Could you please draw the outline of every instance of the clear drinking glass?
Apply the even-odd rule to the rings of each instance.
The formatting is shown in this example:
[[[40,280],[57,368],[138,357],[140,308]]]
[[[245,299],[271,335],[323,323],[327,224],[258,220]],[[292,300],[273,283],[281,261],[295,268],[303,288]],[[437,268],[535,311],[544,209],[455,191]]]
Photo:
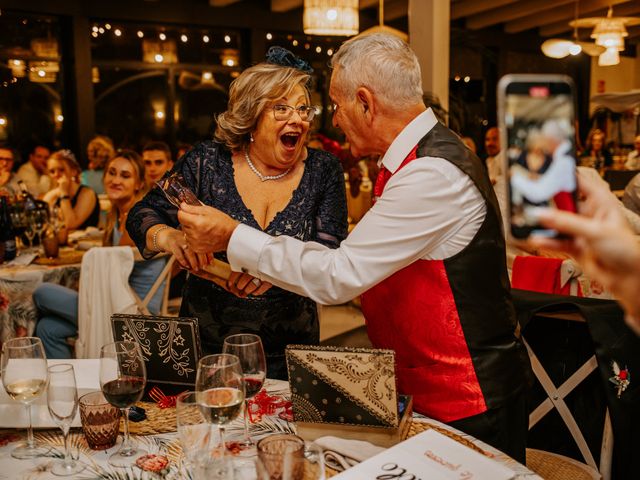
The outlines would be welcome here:
[[[207,355],[200,359],[196,379],[197,400],[202,413],[207,421],[218,426],[220,433],[220,455],[225,456],[224,426],[232,421],[238,416],[243,405],[245,390],[245,384],[239,359],[236,355],[223,354]]]
[[[8,340],[2,346],[1,374],[4,387],[7,393],[12,399],[25,405],[28,418],[28,434],[26,443],[18,446],[11,453],[12,457],[20,459],[31,458],[46,454],[50,449],[36,443],[33,436],[31,413],[31,405],[47,388],[48,375],[46,358],[41,340],[35,337],[21,337]]]
[[[192,467],[195,465],[199,452],[207,451],[210,449],[211,429],[210,423],[205,418],[197,401],[197,393],[193,391],[188,391],[178,395],[176,403],[176,415],[178,436],[183,450],[184,462],[187,466]]]
[[[70,453],[70,446],[68,436],[71,424],[77,413],[78,407],[78,400],[76,382],[74,369],[71,364],[58,364],[48,368],[49,382],[47,389],[47,403],[50,415],[54,422],[61,428],[64,439],[65,456],[63,460],[55,462],[51,470],[54,475],[63,476],[69,476],[80,472],[85,469],[84,465],[74,460]]]
[[[124,419],[124,437],[123,442],[119,450],[110,456],[109,464],[116,467],[129,467],[135,464],[136,457],[147,453],[146,451],[139,449],[129,435],[129,427],[128,412],[129,408],[141,399],[146,385],[146,369],[140,346],[135,342],[119,341],[102,346],[100,356],[100,384],[102,392],[109,403],[121,409]]]
[[[266,360],[263,345],[259,336],[254,334],[235,334],[225,338],[223,345],[223,352],[237,356],[239,358],[243,374],[245,385],[244,433],[244,437],[240,445],[240,455],[251,455],[255,454],[255,444],[249,435],[248,426],[248,400],[254,397],[261,389],[264,383],[266,376]]]
[[[180,208],[180,204],[183,202],[189,205],[198,206],[202,204],[188,186],[183,176],[176,172],[160,180],[157,184],[165,194],[167,198],[172,204],[178,208]]]

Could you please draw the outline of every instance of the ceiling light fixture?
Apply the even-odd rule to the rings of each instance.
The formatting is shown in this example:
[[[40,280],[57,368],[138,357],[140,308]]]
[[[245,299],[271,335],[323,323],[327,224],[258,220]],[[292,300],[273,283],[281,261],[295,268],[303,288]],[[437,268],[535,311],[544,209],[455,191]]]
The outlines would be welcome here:
[[[625,26],[640,25],[640,18],[634,17],[614,17],[612,7],[610,6],[606,17],[593,17],[573,20],[570,25],[575,28],[593,28],[591,38],[595,39],[595,44],[606,49],[599,57],[598,65],[602,66],[609,66],[618,64],[620,61],[618,52],[625,50],[624,41],[624,37],[629,36]]]
[[[311,35],[324,35],[347,36],[357,35],[359,28],[359,15],[358,0],[304,0],[303,21],[303,27],[304,33]]]
[[[408,42],[408,35],[404,32],[400,30],[393,28],[384,25],[384,0],[379,0],[379,10],[378,14],[379,20],[379,24],[364,31],[360,33],[361,36],[378,33],[381,33],[393,35],[402,39],[403,41]]]

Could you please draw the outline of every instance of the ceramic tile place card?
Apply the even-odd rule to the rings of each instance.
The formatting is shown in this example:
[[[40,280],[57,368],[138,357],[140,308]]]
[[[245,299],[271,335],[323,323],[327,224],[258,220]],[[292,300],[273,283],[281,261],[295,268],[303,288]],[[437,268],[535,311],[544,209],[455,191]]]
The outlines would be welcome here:
[[[349,469],[333,478],[343,480],[373,480],[388,479],[421,480],[509,480],[515,477],[515,472],[493,460],[433,430],[427,430]]]

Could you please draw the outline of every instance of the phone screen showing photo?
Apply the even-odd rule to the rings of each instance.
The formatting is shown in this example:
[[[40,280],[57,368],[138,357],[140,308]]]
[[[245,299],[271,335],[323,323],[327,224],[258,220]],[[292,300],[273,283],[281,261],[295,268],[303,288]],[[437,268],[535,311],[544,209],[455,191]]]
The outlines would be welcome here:
[[[513,82],[506,85],[504,100],[504,124],[506,132],[506,153],[511,233],[516,238],[525,238],[532,234],[550,236],[556,236],[557,232],[543,228],[538,224],[536,212],[540,207],[555,208],[576,212],[576,165],[574,121],[574,103],[571,85],[566,82]]]

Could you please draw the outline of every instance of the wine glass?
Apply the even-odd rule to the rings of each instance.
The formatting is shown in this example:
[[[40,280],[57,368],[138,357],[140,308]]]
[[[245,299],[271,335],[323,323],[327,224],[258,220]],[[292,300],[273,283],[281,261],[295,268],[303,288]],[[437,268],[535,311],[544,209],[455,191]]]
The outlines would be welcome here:
[[[220,442],[219,449],[221,456],[225,456],[224,426],[229,423],[237,417],[242,407],[245,393],[245,384],[238,356],[227,354],[216,354],[206,356],[200,359],[196,379],[197,400],[202,413],[209,423],[218,425],[220,436]]]
[[[109,403],[121,409],[124,417],[124,437],[123,442],[119,450],[110,456],[109,464],[116,467],[129,467],[135,464],[136,456],[148,453],[138,447],[129,435],[129,423],[128,414],[129,408],[142,398],[146,382],[146,370],[141,350],[137,342],[119,341],[102,346],[100,354],[100,386],[105,397]]]
[[[26,407],[29,425],[26,443],[18,446],[11,453],[12,457],[20,459],[32,458],[46,454],[50,449],[36,444],[33,434],[31,415],[31,405],[46,389],[48,380],[47,363],[41,339],[34,337],[21,337],[8,340],[2,346],[1,374],[4,387],[8,395],[14,400],[23,403]]]
[[[242,442],[240,442],[241,454],[250,455],[255,454],[255,444],[250,437],[248,429],[248,401],[256,395],[261,389],[264,383],[266,376],[266,360],[263,345],[259,336],[254,334],[235,334],[225,338],[223,345],[223,353],[235,355],[239,358],[245,383],[244,435]]]
[[[164,193],[170,203],[171,203],[179,209],[182,202],[196,206],[202,205],[202,203],[188,187],[182,174],[175,172],[156,183]]]
[[[68,436],[71,424],[77,413],[78,405],[78,400],[74,368],[72,364],[58,364],[48,368],[49,382],[47,389],[47,403],[50,414],[53,420],[61,429],[63,433],[65,453],[64,459],[54,464],[51,471],[54,475],[63,476],[69,476],[81,472],[86,467],[73,459],[70,454],[70,446]]]
[[[49,216],[48,212],[48,208],[38,208],[32,212],[32,218],[34,229],[36,230],[39,240],[39,244],[42,245],[42,234],[46,229],[48,225]]]
[[[35,225],[32,211],[27,211],[25,214],[25,227],[24,234],[27,239],[29,244],[28,246],[28,250],[31,251],[33,247],[33,241],[37,232],[37,229]]]

